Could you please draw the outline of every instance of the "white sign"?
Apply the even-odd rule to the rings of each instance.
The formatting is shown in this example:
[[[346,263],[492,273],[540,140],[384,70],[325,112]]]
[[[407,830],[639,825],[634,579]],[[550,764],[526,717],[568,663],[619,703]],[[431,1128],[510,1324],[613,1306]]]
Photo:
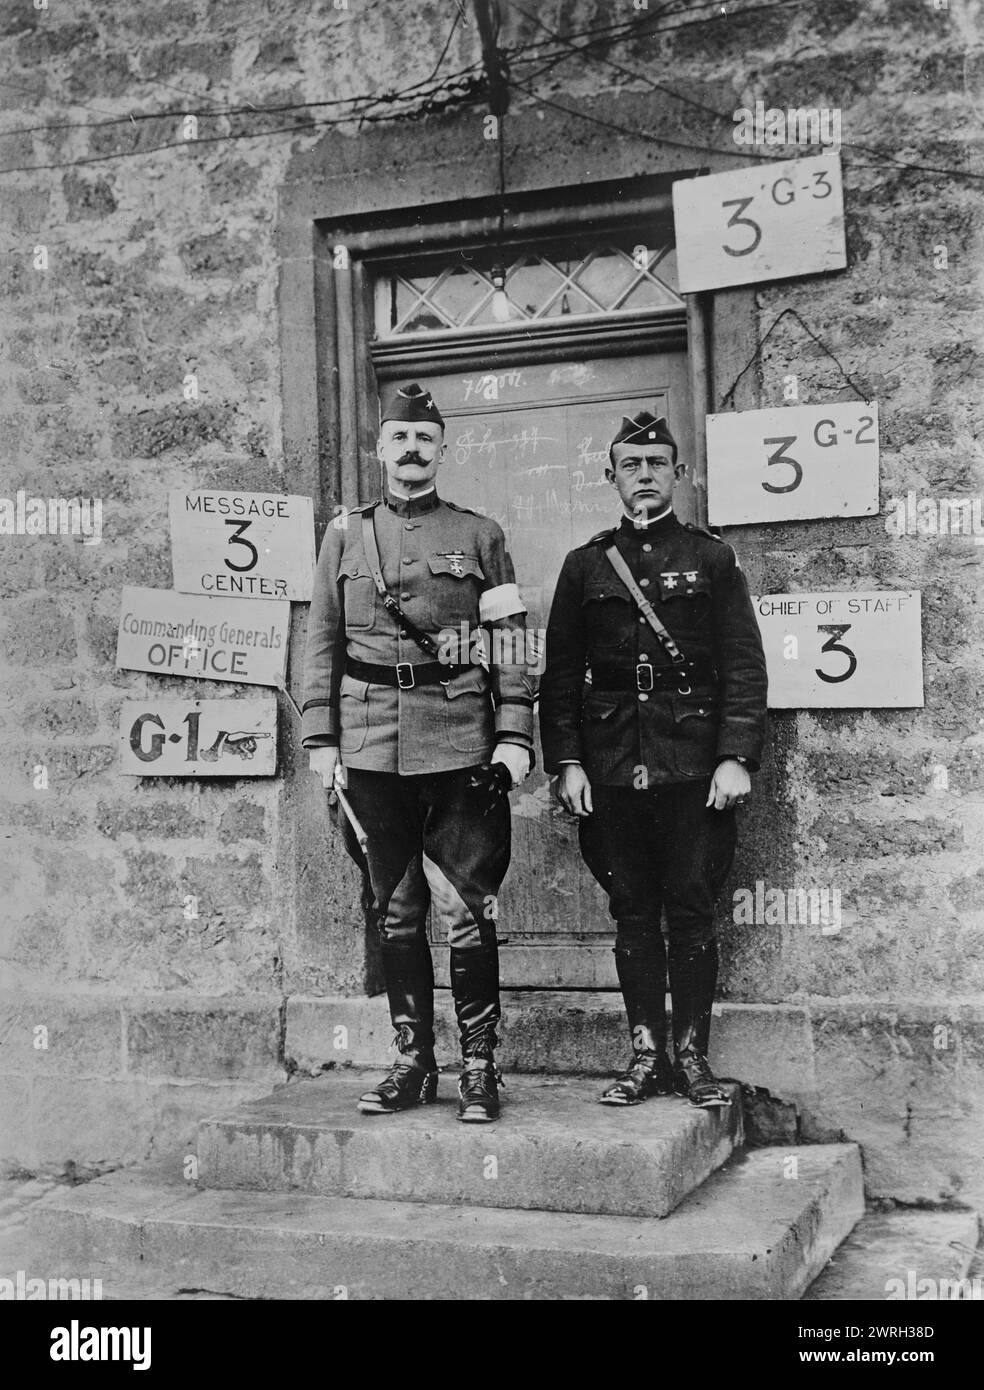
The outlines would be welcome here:
[[[169,508],[174,586],[178,591],[221,596],[309,601],[312,596],[315,555],[312,499],[308,497],[209,491],[186,492],[178,490],[170,493]]]
[[[276,774],[277,699],[160,700],[150,696],[144,701],[124,701],[120,725],[121,773],[128,775],[151,776],[268,776]]]
[[[285,675],[290,608],[290,603],[271,600],[214,599],[165,591],[128,587],[123,590],[117,652],[117,667],[163,674],[273,686]]]
[[[707,419],[708,507],[710,524],[720,525],[876,514],[879,508],[879,449],[877,404],[840,402],[828,405],[791,407],[710,415]]]
[[[684,293],[845,268],[846,257],[840,156],[828,155],[763,164],[674,183],[672,187],[679,285]]]
[[[924,706],[921,629],[921,594],[917,591],[880,591],[765,595],[753,598],[766,654],[769,684],[768,705],[772,708],[893,708]]]

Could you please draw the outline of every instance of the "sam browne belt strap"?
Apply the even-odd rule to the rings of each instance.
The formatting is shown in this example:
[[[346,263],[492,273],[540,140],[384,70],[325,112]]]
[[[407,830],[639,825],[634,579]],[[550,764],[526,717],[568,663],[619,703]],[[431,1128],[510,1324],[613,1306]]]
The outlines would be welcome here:
[[[386,610],[391,614],[405,635],[409,637],[430,657],[438,664],[441,674],[424,678],[421,671],[414,672],[411,663],[401,663],[394,668],[376,667],[377,671],[393,671],[395,679],[373,678],[374,683],[394,684],[403,689],[410,689],[415,685],[452,678],[468,667],[440,661],[441,648],[432,635],[424,631],[405,614],[396,600],[387,589],[383,577],[379,551],[374,528],[373,509],[362,513],[362,534],[364,551],[373,582]],[[400,671],[412,673],[408,677],[399,678]]]
[[[605,549],[605,554],[619,578],[628,590],[652,630],[675,666],[684,666],[686,660],[673,638],[656,614],[651,604],[634,579],[628,566],[614,544]]]

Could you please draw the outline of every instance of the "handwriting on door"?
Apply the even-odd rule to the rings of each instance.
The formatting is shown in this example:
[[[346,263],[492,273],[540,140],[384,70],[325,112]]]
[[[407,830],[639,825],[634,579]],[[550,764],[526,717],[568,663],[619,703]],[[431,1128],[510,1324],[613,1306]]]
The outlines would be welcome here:
[[[465,402],[474,397],[481,397],[488,401],[498,401],[500,392],[509,388],[518,388],[522,383],[522,372],[518,368],[499,375],[487,374],[477,378],[466,378],[462,380]]]
[[[474,455],[486,462],[489,468],[494,467],[499,459],[499,450],[504,451],[506,456],[524,459],[535,454],[540,445],[560,442],[554,437],[543,435],[538,426],[534,425],[507,436],[495,438],[491,427],[470,428],[455,438],[455,462],[462,466],[468,463]]]

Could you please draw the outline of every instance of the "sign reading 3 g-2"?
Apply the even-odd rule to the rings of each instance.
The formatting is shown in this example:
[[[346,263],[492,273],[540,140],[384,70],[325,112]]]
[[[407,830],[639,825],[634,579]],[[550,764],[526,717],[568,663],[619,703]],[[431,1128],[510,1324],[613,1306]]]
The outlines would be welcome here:
[[[707,416],[708,518],[711,525],[721,525],[877,514],[879,453],[878,414],[876,403],[840,402],[833,404],[726,413]]]
[[[673,183],[672,191],[680,291],[685,293],[844,268],[846,264],[842,181],[839,155],[826,155],[764,164]]]

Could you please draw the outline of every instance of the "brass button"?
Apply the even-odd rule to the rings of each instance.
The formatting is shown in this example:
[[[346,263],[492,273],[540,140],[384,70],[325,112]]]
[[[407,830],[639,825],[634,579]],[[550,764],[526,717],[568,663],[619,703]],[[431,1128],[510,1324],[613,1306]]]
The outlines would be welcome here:
[[[410,531],[415,529],[415,523],[405,523],[405,530]]]
[[[640,693],[638,697],[639,701],[642,702],[648,701],[649,697],[647,693]]]
[[[401,593],[401,599],[405,601],[411,599],[411,594],[407,592]]]
[[[652,545],[648,543],[645,543],[642,548],[644,552],[651,552],[652,548]]]
[[[639,658],[639,663],[647,663],[649,660],[647,653],[640,653]]]
[[[640,579],[640,587],[647,587],[650,581],[646,578]]]
[[[413,563],[413,559],[410,557],[404,557],[402,561],[403,564],[406,565]]]

